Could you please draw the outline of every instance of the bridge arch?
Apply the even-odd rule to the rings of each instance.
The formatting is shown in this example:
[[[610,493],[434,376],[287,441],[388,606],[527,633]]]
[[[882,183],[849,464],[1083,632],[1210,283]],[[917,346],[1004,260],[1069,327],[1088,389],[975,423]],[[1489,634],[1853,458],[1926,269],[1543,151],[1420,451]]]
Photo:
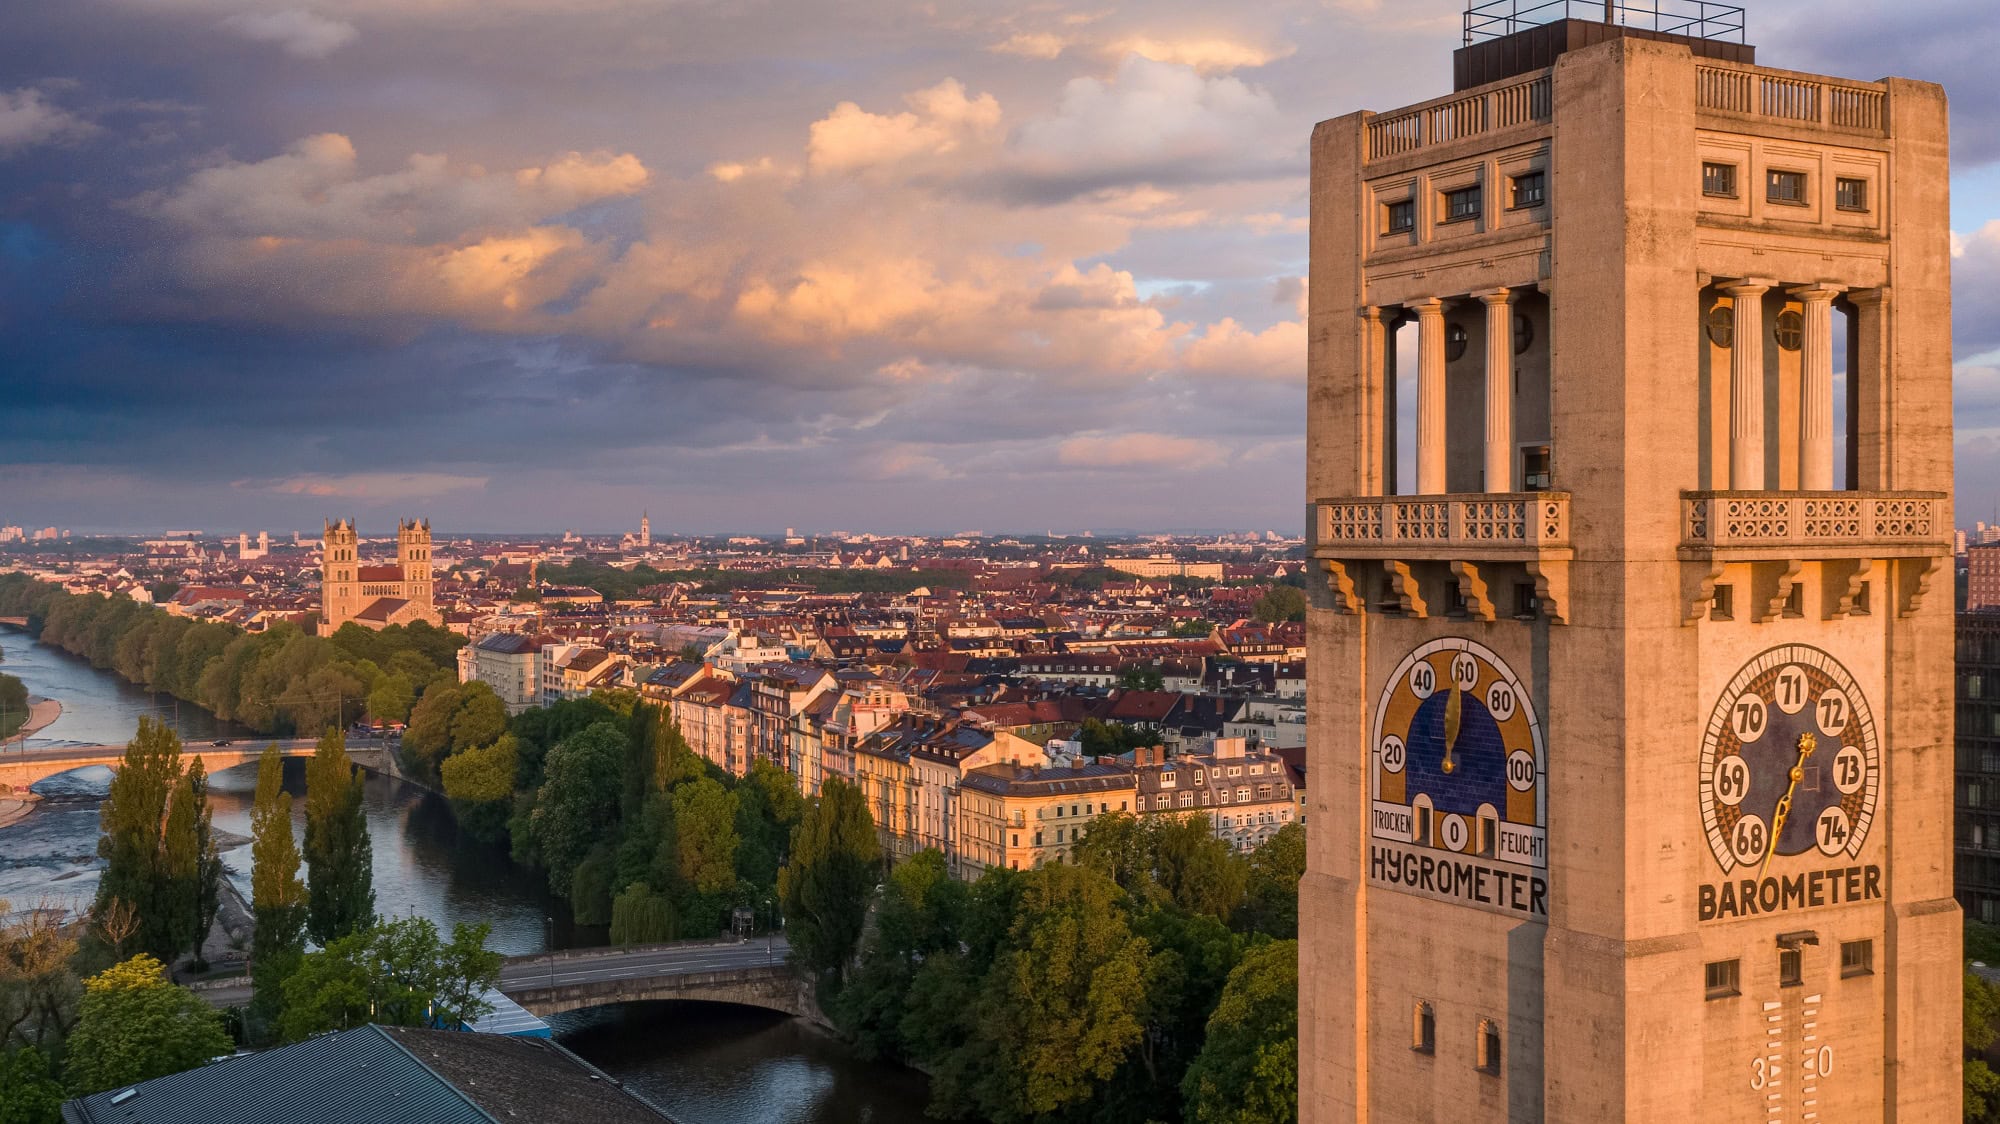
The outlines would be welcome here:
[[[657,1001],[701,1001],[759,1008],[808,1019],[822,1025],[831,1025],[813,999],[811,985],[798,977],[786,963],[739,968],[574,982],[557,982],[553,987],[524,978],[502,986],[507,997],[535,1015],[545,1017],[566,1012],[617,1004]]]

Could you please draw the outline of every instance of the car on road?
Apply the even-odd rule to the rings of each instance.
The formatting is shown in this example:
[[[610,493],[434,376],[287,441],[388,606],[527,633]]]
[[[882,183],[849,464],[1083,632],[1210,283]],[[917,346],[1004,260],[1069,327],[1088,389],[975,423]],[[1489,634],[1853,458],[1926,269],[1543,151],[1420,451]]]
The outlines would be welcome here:
[[[227,747],[233,744],[232,739],[215,739],[211,744],[216,747]]]

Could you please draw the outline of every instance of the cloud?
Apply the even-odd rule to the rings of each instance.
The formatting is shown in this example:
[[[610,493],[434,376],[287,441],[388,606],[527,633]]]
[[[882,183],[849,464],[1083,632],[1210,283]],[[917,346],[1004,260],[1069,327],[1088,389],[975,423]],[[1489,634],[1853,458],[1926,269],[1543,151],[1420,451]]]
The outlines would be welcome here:
[[[1001,106],[990,93],[968,99],[964,86],[955,79],[948,79],[934,86],[905,95],[911,110],[887,116],[868,112],[853,102],[842,102],[827,116],[811,124],[807,164],[816,173],[850,172],[899,162],[920,156],[942,156],[991,132],[1001,121]]]
[[[1262,67],[1273,61],[1290,56],[1297,49],[1290,45],[1273,50],[1221,38],[1202,38],[1163,40],[1146,37],[1137,37],[1113,43],[1107,50],[1113,56],[1136,55],[1159,62],[1186,66],[1203,75],[1229,72],[1238,69]]]
[[[286,495],[349,499],[364,502],[431,499],[453,492],[486,488],[489,477],[440,473],[407,472],[400,473],[301,474],[272,480],[238,480],[232,486],[241,491],[274,493]]]
[[[1057,462],[1065,467],[1125,470],[1199,469],[1219,465],[1227,459],[1227,449],[1219,442],[1209,439],[1140,432],[1117,434],[1099,433],[1080,435],[1061,442],[1057,449]]]
[[[1224,318],[1208,327],[1201,336],[1190,341],[1182,354],[1187,370],[1207,375],[1303,382],[1306,356],[1306,333],[1303,321],[1283,321],[1255,334],[1246,330],[1232,318]]]
[[[988,48],[993,52],[1040,60],[1052,60],[1060,56],[1069,45],[1069,41],[1060,35],[1046,32],[1033,33],[1019,32]]]
[[[42,91],[29,87],[8,92],[0,91],[0,158],[38,144],[83,135],[94,130],[95,125],[47,101]]]
[[[288,53],[299,58],[323,59],[354,40],[358,33],[352,24],[320,16],[306,10],[294,8],[267,12],[241,12],[223,19],[221,27],[250,40],[277,44]]]
[[[2000,218],[1995,218],[1970,233],[1952,233],[1953,341],[1955,354],[1962,362],[2000,347]]]
[[[1022,194],[1046,201],[1118,185],[1207,183],[1303,174],[1301,139],[1287,125],[1270,95],[1232,77],[1204,77],[1191,66],[1128,56],[1111,81],[1088,77],[1075,78],[1066,85],[1056,114],[1023,123],[1008,153],[1004,173]]]

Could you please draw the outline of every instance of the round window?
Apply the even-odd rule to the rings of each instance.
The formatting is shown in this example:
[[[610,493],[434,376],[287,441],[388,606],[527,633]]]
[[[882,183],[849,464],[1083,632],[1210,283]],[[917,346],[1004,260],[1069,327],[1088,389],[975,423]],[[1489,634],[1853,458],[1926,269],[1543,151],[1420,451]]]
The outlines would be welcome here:
[[[1514,347],[1514,353],[1518,355],[1526,352],[1532,344],[1534,337],[1534,330],[1533,323],[1526,315],[1517,313],[1513,317]]]
[[[1780,347],[1786,350],[1797,351],[1801,349],[1803,337],[1803,316],[1798,310],[1786,309],[1776,317],[1773,330],[1776,341]]]
[[[1465,328],[1457,323],[1451,323],[1446,326],[1445,337],[1445,357],[1448,362],[1455,362],[1462,358],[1467,348],[1468,337]]]
[[[1707,315],[1706,330],[1708,337],[1713,344],[1720,347],[1731,347],[1733,342],[1734,315],[1731,307],[1718,305]]]

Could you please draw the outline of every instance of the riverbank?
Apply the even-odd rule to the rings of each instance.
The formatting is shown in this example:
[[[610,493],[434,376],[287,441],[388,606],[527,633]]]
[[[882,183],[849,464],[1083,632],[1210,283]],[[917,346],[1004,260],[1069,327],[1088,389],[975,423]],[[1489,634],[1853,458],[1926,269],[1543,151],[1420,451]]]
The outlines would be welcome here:
[[[27,817],[41,798],[32,792],[24,792],[20,794],[0,797],[0,828],[5,828],[14,824]]]
[[[29,699],[29,712],[27,720],[12,737],[25,738],[34,734],[55,722],[61,715],[63,710],[62,703],[58,700],[31,695]]]

